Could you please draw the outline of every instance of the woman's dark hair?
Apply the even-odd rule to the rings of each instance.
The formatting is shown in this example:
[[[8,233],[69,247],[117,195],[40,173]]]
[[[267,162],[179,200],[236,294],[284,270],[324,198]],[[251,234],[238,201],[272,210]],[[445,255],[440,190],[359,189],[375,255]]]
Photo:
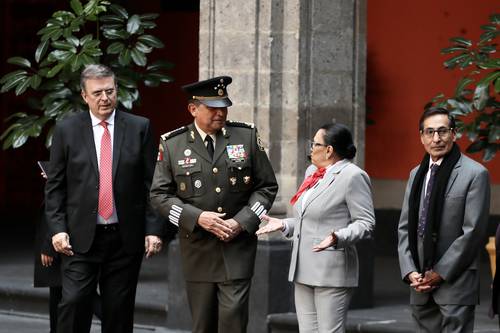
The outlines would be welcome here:
[[[355,157],[356,153],[356,148],[353,142],[352,135],[349,129],[345,125],[337,123],[330,123],[319,127],[325,131],[324,138],[325,144],[332,146],[339,157],[343,158],[351,159]]]

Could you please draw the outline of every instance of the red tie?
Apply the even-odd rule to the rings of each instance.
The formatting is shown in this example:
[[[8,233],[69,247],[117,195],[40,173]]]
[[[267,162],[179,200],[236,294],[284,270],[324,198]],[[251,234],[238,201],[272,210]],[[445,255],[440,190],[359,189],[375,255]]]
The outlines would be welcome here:
[[[289,202],[293,205],[297,201],[302,194],[304,192],[315,185],[320,179],[322,179],[325,173],[326,169],[324,168],[319,168],[311,175],[307,177],[299,188],[297,192],[292,198]]]
[[[111,140],[111,136],[107,126],[109,124],[105,121],[103,121],[99,124],[105,128],[101,139],[100,154],[99,186],[99,196],[98,211],[100,216],[107,220],[110,218],[113,212],[113,199],[112,176],[112,159]]]

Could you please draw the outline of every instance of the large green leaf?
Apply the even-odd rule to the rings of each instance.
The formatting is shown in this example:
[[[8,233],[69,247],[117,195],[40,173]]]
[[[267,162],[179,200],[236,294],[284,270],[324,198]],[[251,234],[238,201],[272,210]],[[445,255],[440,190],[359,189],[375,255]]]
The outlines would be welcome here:
[[[117,23],[121,24],[125,22],[126,20],[125,18],[121,16],[115,15],[109,14],[111,15],[106,15],[100,16],[100,20],[103,22],[110,23]]]
[[[135,48],[139,51],[143,53],[148,53],[152,52],[153,48],[148,46],[143,43],[139,41],[135,44]]]
[[[44,40],[46,41],[42,41],[38,46],[35,52],[35,59],[38,64],[42,58],[46,53],[47,50],[50,43],[50,40]]]
[[[461,37],[452,37],[454,38],[450,38],[450,41],[458,45],[465,46],[465,47],[469,47],[472,45],[472,41],[468,39]]]
[[[462,97],[464,92],[464,88],[474,81],[473,79],[466,77],[462,78],[461,78],[457,85],[456,89],[455,90],[455,97],[458,98]]]
[[[162,48],[165,46],[164,45],[161,41],[161,40],[154,36],[152,35],[146,34],[138,37],[137,39],[145,44],[155,48]]]
[[[128,19],[127,26],[127,32],[131,34],[135,34],[139,29],[141,24],[141,21],[139,15],[133,15]]]
[[[7,61],[8,63],[17,65],[21,67],[27,68],[31,68],[31,64],[30,61],[25,58],[21,57],[10,57],[12,58],[8,58]]]
[[[25,75],[21,76],[18,76],[14,77],[3,85],[0,91],[0,93],[3,93],[8,91],[15,87],[16,87],[27,79],[27,76]]]
[[[486,162],[491,161],[495,156],[498,148],[496,144],[488,144],[484,149],[483,160]]]
[[[20,77],[25,76],[29,73],[25,70],[18,70],[8,73],[1,78],[0,80],[0,84],[4,84],[9,81],[17,77]]]
[[[109,54],[117,54],[121,52],[125,46],[123,42],[120,42],[116,41],[118,42],[113,42],[113,43],[109,45],[106,51]]]
[[[47,77],[50,78],[54,77],[64,66],[64,63],[59,63],[56,65],[51,69],[49,71],[47,74]]]
[[[470,57],[468,53],[462,53],[462,54],[455,56],[449,59],[443,63],[445,67],[450,68],[450,69],[453,68],[459,64],[464,60]]]
[[[83,7],[80,1],[78,0],[71,0],[70,3],[72,9],[75,13],[75,14],[79,16],[83,14]]]
[[[27,88],[31,85],[31,77],[28,77],[24,80],[20,81],[15,90],[16,97],[17,96],[18,96],[25,92]]]
[[[35,74],[31,78],[31,87],[32,89],[37,90],[40,85],[42,81],[41,77],[40,76]]]
[[[131,52],[129,48],[124,48],[120,53],[118,59],[120,65],[125,66],[129,65],[131,60]]]
[[[454,46],[454,47],[443,48],[441,51],[442,54],[448,54],[453,53],[458,51],[460,52],[467,51],[467,48],[463,47]]]
[[[159,14],[155,13],[146,13],[148,14],[143,14],[139,15],[141,20],[142,21],[149,20],[153,20],[159,17]]]
[[[136,48],[132,48],[131,51],[131,55],[132,59],[136,65],[141,66],[145,66],[147,62],[147,59],[145,55]]]
[[[70,43],[66,41],[55,41],[51,43],[52,46],[57,49],[69,51],[72,53],[76,53],[76,47],[74,46]]]
[[[128,13],[125,8],[116,4],[113,4],[109,7],[112,12],[119,16],[120,16],[125,19],[128,19]]]

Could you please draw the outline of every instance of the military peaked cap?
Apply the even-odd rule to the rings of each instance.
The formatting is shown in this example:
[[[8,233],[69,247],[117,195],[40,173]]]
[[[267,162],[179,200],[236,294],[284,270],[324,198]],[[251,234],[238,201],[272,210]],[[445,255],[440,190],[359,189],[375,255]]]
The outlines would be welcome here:
[[[232,78],[228,76],[220,76],[214,78],[185,85],[181,88],[189,95],[189,99],[197,100],[209,107],[227,107],[233,105],[227,94],[227,86],[232,82]]]

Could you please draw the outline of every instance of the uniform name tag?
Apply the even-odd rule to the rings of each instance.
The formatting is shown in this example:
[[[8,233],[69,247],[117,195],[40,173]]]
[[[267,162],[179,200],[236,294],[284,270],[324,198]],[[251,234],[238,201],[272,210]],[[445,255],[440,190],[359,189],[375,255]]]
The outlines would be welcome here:
[[[226,148],[229,159],[236,160],[243,160],[247,157],[247,153],[245,151],[244,146],[243,144],[239,144],[237,145],[227,145]]]

